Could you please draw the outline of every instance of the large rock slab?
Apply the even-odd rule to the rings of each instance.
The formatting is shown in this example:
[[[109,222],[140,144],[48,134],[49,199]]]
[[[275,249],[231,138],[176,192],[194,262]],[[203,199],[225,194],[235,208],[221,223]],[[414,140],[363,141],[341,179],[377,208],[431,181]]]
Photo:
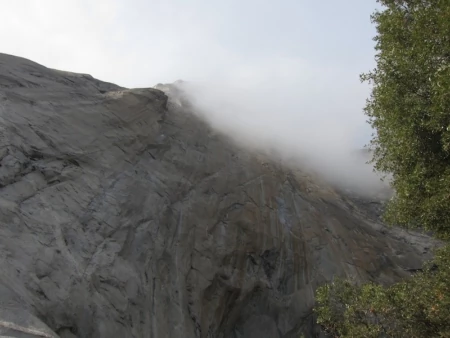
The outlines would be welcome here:
[[[406,270],[419,267],[434,244],[427,236],[389,231],[375,219],[368,218],[358,205],[312,175],[274,163],[262,155],[248,152],[213,130],[180,102],[170,102],[162,91],[155,89],[126,89],[82,75],[53,70],[21,58],[0,54],[0,330],[3,322],[9,323],[8,335],[15,337],[35,336],[86,337],[272,337],[298,337],[302,331],[312,338],[317,332],[312,313],[315,287],[339,275],[390,283],[408,275]]]

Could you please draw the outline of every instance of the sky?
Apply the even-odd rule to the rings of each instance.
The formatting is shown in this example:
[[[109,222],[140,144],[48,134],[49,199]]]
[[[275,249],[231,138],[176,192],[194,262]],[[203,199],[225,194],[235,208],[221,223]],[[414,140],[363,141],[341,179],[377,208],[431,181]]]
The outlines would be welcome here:
[[[369,16],[378,6],[375,0],[225,0],[7,0],[0,0],[2,29],[0,30],[1,52],[21,56],[52,68],[90,74],[97,78],[127,87],[151,87],[159,83],[169,83],[181,79],[196,83],[196,89],[190,92],[201,109],[211,111],[209,118],[212,124],[218,126],[228,123],[228,130],[235,129],[259,137],[267,135],[292,148],[292,152],[313,148],[329,157],[338,155],[350,148],[361,148],[369,141],[372,133],[362,110],[370,92],[370,86],[360,83],[359,74],[375,68],[373,38],[376,33]],[[234,116],[234,127],[226,120],[228,116]],[[252,126],[242,128],[242,123]]]
[[[225,76],[245,76],[243,69],[268,66],[275,60],[289,59],[307,66],[338,69],[352,77],[373,66],[373,43],[371,39],[375,33],[369,17],[376,6],[375,0],[325,0],[321,1],[305,0],[282,0],[278,1],[252,0],[183,0],[20,0],[16,1],[0,0],[2,9],[0,16],[3,28],[0,33],[2,52],[30,58],[47,66],[88,73],[94,76],[130,87],[151,85],[156,82],[172,82],[180,78],[194,80]]]

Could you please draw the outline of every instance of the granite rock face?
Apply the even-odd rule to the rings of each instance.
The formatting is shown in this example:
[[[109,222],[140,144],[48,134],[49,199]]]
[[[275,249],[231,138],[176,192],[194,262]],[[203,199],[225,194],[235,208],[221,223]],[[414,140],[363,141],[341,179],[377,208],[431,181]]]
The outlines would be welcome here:
[[[0,335],[15,337],[168,337],[207,338],[298,337],[302,331],[308,338],[319,334],[312,314],[315,287],[338,275],[389,283],[408,275],[407,269],[418,268],[435,243],[425,236],[387,229],[344,195],[305,172],[286,168],[260,155],[248,152],[214,131],[180,102],[171,102],[162,91],[155,89],[127,89],[99,81],[89,76],[53,70],[21,58],[0,54]]]

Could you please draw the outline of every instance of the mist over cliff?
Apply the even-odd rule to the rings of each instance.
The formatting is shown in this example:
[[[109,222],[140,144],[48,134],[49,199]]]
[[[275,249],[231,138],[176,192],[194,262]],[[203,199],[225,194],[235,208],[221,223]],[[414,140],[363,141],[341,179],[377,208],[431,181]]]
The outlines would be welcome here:
[[[229,136],[240,145],[254,150],[263,151],[274,160],[280,160],[293,166],[302,168],[319,174],[324,178],[343,189],[349,189],[369,197],[389,190],[388,182],[382,182],[380,174],[374,172],[372,165],[367,162],[371,159],[370,151],[362,149],[369,140],[362,109],[358,110],[348,102],[341,102],[339,88],[333,88],[325,82],[319,85],[316,95],[308,86],[316,86],[321,79],[294,80],[292,73],[270,77],[261,77],[256,81],[201,82],[177,81],[171,88],[171,94],[180,104],[180,99],[194,107],[193,111],[207,121],[215,129]]]

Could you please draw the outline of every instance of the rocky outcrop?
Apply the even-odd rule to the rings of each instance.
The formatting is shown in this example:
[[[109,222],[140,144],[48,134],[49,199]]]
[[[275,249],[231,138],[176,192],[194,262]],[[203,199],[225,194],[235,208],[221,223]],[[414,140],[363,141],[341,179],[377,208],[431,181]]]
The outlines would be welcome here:
[[[298,337],[301,331],[311,338],[317,333],[312,312],[314,288],[337,275],[353,276],[358,280],[373,279],[387,284],[409,274],[406,270],[419,267],[434,243],[426,237],[413,234],[393,234],[375,220],[368,219],[361,208],[343,195],[305,172],[288,168],[240,148],[212,129],[180,103],[167,102],[167,96],[158,89],[126,89],[96,80],[89,76],[52,70],[21,58],[0,54],[0,329],[0,333],[14,337],[224,337]]]

